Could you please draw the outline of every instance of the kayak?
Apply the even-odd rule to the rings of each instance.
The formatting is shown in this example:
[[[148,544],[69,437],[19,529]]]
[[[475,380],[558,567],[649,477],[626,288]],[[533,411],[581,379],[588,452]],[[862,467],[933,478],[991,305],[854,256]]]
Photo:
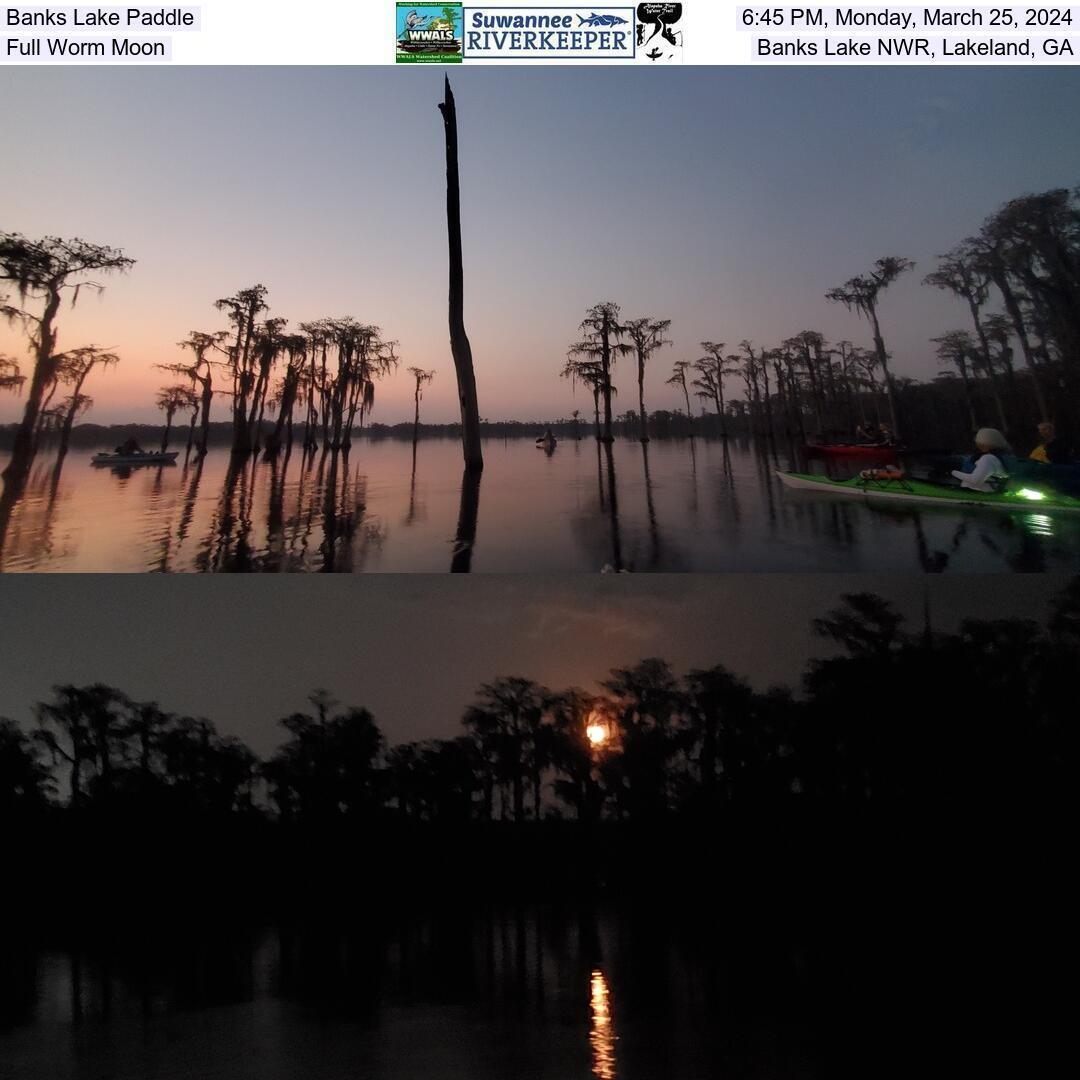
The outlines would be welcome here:
[[[121,465],[144,464],[173,464],[178,456],[178,451],[173,452],[150,452],[123,455],[112,453],[99,453],[92,456],[91,463],[95,465]]]
[[[912,478],[866,480],[859,478],[840,481],[814,475],[777,471],[780,480],[787,488],[876,501],[888,501],[966,507],[990,507],[1003,510],[1032,512],[1059,511],[1080,513],[1080,499],[1040,488],[1020,486],[1013,490],[983,493]]]
[[[1009,467],[1010,474],[1025,482],[1043,485],[1072,494],[1080,492],[1080,465],[1043,463],[1023,459],[1014,467]]]
[[[893,457],[898,453],[899,448],[893,446],[881,444],[816,444],[808,443],[805,448],[808,455],[813,456],[860,457],[872,457],[876,458]]]

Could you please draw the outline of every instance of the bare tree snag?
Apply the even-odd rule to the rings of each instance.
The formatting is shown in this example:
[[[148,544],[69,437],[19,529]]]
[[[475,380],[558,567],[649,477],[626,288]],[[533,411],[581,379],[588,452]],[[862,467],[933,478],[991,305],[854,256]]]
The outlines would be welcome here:
[[[463,311],[463,265],[461,235],[456,110],[452,91],[447,77],[444,88],[444,101],[438,107],[443,116],[446,146],[447,204],[449,259],[449,329],[451,349],[456,370],[461,417],[464,461],[467,469],[479,471],[483,468],[476,387],[471,348],[465,329]]]

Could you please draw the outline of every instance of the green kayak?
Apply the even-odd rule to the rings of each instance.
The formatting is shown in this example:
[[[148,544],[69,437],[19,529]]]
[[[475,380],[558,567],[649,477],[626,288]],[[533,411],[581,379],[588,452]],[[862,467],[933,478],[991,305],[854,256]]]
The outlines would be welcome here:
[[[1002,492],[983,493],[912,478],[864,480],[858,477],[841,481],[815,475],[777,471],[780,481],[788,488],[877,501],[890,501],[964,507],[989,507],[1012,511],[1036,512],[1059,511],[1080,513],[1080,499],[1036,486],[1025,486],[1019,481],[1015,489]]]

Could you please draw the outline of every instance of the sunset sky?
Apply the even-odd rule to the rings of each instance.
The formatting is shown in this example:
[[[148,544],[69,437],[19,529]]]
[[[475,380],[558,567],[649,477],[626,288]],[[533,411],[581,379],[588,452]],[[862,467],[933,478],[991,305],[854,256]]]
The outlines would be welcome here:
[[[453,71],[460,115],[467,310],[484,418],[544,419],[588,406],[557,374],[586,306],[614,298],[628,315],[670,316],[675,344],[655,359],[646,390],[650,408],[676,407],[679,397],[663,383],[675,359],[697,359],[701,339],[772,345],[806,327],[868,345],[865,325],[822,295],[884,254],[911,256],[919,267],[887,295],[881,318],[897,372],[929,379],[939,369],[927,339],[966,322],[961,305],[918,283],[936,255],[973,231],[1005,199],[1027,191],[1080,184],[1080,142],[1074,139],[1080,72],[1068,68],[678,69],[503,68]],[[61,318],[60,348],[95,342],[120,352],[123,364],[89,384],[95,422],[155,421],[154,393],[169,378],[152,366],[182,358],[175,344],[192,329],[215,330],[224,324],[212,301],[257,281],[269,287],[272,313],[297,321],[351,313],[399,341],[403,363],[438,370],[423,413],[431,422],[456,419],[453,369],[447,348],[443,146],[439,113],[442,72],[428,69],[240,68],[6,68],[0,71],[6,146],[0,229],[79,237],[120,247],[138,262],[133,271]],[[374,420],[397,422],[411,416],[411,393],[405,371],[378,388]],[[2,328],[0,351],[22,356],[25,346],[13,329]],[[0,402],[0,423],[17,419],[22,402],[6,394]],[[615,382],[630,391],[631,365],[622,360]]]
[[[270,581],[243,577],[9,576],[3,579],[4,598],[21,617],[0,621],[0,652],[7,668],[0,684],[0,714],[31,725],[33,702],[47,699],[55,682],[105,682],[179,713],[209,716],[226,733],[240,735],[262,754],[281,741],[276,719],[303,707],[309,690],[322,686],[344,703],[370,707],[391,742],[451,736],[479,684],[500,675],[523,675],[559,690],[575,684],[591,690],[610,670],[653,655],[667,658],[679,672],[722,662],[763,689],[779,681],[796,684],[808,657],[836,651],[811,633],[810,620],[835,605],[843,592],[874,591],[894,601],[915,629],[921,626],[924,588],[929,592],[934,627],[951,630],[961,618],[1045,618],[1048,603],[1068,581],[1049,575],[995,575],[990,584],[983,574],[923,578],[918,575],[732,574],[549,577],[376,575],[362,578],[286,577]]]

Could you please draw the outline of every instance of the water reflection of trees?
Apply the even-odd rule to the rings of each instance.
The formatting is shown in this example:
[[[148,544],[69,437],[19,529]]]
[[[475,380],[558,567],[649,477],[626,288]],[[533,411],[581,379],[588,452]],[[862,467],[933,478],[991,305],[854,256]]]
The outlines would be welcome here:
[[[55,551],[54,530],[60,505],[62,457],[52,466],[40,459],[32,463],[23,486],[16,495],[13,489],[7,488],[0,494],[0,569],[3,569],[5,548],[9,548],[14,554],[31,550],[35,559],[47,560]],[[9,537],[9,531],[18,509],[18,525]]]
[[[649,466],[649,454],[648,439],[642,437],[642,463],[650,544],[650,553],[648,568],[654,570],[659,569],[661,565],[661,545],[660,530],[653,495],[652,481]]]
[[[222,488],[195,562],[198,570],[222,572],[320,570],[327,572],[349,572],[363,568],[368,559],[385,541],[385,529],[380,522],[366,519],[366,477],[350,461],[349,452],[305,450],[296,464],[290,448],[279,458],[276,454],[264,462],[231,459]],[[253,540],[256,503],[260,492],[265,504],[265,543],[257,546]],[[199,481],[194,478],[184,507],[187,520]],[[295,477],[290,483],[290,467],[295,466]]]
[[[591,565],[605,572],[643,571],[680,571],[686,569],[688,560],[677,541],[665,532],[665,517],[657,500],[651,455],[655,450],[655,440],[638,441],[632,453],[641,452],[640,488],[634,481],[637,464],[622,462],[623,480],[629,479],[621,491],[613,446],[596,441],[596,498],[594,504],[583,507],[575,517],[573,525],[580,544],[588,550]],[[696,480],[691,485],[689,513],[696,513]],[[696,452],[693,448],[693,440],[689,440],[692,476],[696,467]],[[681,516],[674,524],[680,528],[683,524]]]
[[[610,568],[616,572],[624,569],[623,555],[619,516],[617,482],[611,441],[598,441],[598,447],[602,446],[607,483],[606,490],[606,498],[607,510],[610,523],[611,553]],[[602,479],[601,506],[604,502],[603,480]]]
[[[417,490],[417,466],[418,450],[417,441],[414,437],[412,445],[411,466],[408,503],[403,523],[406,526],[410,526],[426,518],[426,505],[418,499]]]
[[[466,467],[463,472],[460,492],[459,515],[453,545],[451,563],[451,572],[463,573],[471,571],[473,551],[475,546],[479,512],[480,488],[482,475],[480,471]]]
[[[608,573],[630,569],[624,556],[623,524],[620,516],[617,477],[612,445],[597,439],[595,443],[596,450],[595,469],[595,495],[584,501],[571,522],[579,544],[587,551],[588,569]]]
[[[539,530],[531,530],[525,513],[517,524],[525,533],[515,556],[530,566],[530,545],[549,544],[536,558],[597,571],[680,571],[689,567],[830,565],[852,554],[868,567],[905,564],[931,572],[973,565],[1037,572],[1055,564],[1071,546],[1076,523],[1047,515],[1003,515],[977,511],[925,511],[787,494],[778,485],[769,447],[733,436],[728,440],[653,440],[635,461],[641,442],[597,443],[591,469],[588,444],[560,444],[550,463],[542,502],[528,511],[544,517]],[[404,447],[390,464],[369,465],[374,445],[338,450],[291,450],[286,443],[269,459],[193,455],[181,465],[95,469],[92,484],[113,489],[102,492],[102,508],[112,502],[118,511],[104,538],[116,544],[110,567],[229,572],[359,571],[398,557],[390,522],[428,535],[433,548],[449,543],[452,569],[472,569],[480,529],[478,481],[466,477],[457,494],[455,519],[443,502],[428,504],[425,480],[445,463],[421,441],[409,462]],[[79,570],[81,525],[96,511],[68,457],[66,464],[45,456],[36,459],[18,507],[0,498],[0,514],[9,513],[0,564],[10,569],[67,564]],[[560,482],[569,493],[568,537],[561,538]],[[486,513],[496,520],[505,511],[496,498]],[[494,541],[505,545],[507,533],[495,528]],[[368,474],[378,505],[368,500]]]

